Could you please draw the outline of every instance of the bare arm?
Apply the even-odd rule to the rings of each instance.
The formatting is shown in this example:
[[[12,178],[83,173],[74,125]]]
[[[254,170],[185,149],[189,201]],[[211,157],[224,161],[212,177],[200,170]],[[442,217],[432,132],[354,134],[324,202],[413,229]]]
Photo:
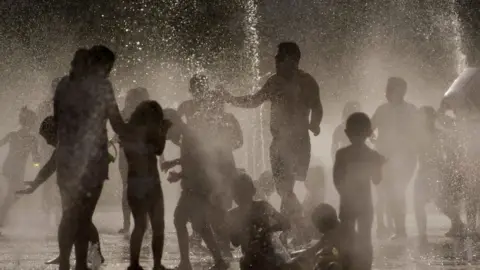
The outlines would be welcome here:
[[[116,101],[112,85],[109,80],[104,80],[100,86],[102,91],[100,92],[104,93],[106,100],[107,112],[108,118],[115,133],[120,134],[120,135],[124,133],[125,123],[120,112],[118,105]]]
[[[335,160],[333,170],[333,181],[336,188],[338,193],[340,193],[341,187],[345,180],[345,173],[346,175],[345,168],[345,161],[344,163],[342,152],[338,151],[337,152],[335,158]]]
[[[191,106],[189,106],[192,101],[190,100],[188,100],[181,103],[180,104],[177,109],[178,116],[181,118],[186,115],[188,114],[191,109]]]
[[[229,235],[230,241],[234,247],[237,247],[241,245],[242,236],[240,232],[239,231],[237,217],[238,213],[236,213],[237,211],[236,210],[238,209],[233,209],[228,212],[226,218],[226,222],[227,226],[229,229]]]
[[[10,133],[12,132],[8,133],[5,137],[0,140],[0,147],[4,146],[5,144],[9,143],[12,133]]]
[[[38,146],[38,142],[36,137],[34,137],[32,138],[31,149],[31,153],[33,162],[36,163],[40,162],[41,158],[40,157]]]
[[[41,168],[33,182],[36,186],[40,186],[42,184],[52,176],[56,170],[56,151],[55,149],[50,158],[45,165]]]
[[[266,101],[269,100],[274,87],[272,76],[264,85],[259,91],[253,94],[238,97],[234,97],[232,96],[226,99],[230,103],[234,106],[244,108],[256,108],[258,107]]]
[[[50,178],[56,170],[56,151],[55,149],[50,158],[47,162],[40,170],[35,178],[35,180],[30,183],[30,187],[24,190],[16,192],[19,194],[29,194],[33,193],[36,189]]]
[[[332,136],[331,153],[331,157],[333,161],[335,158],[336,153],[339,148],[339,137],[340,135],[338,134],[340,129],[338,126],[334,131]]]
[[[155,152],[156,155],[161,156],[163,153],[165,148],[166,142],[166,136],[160,132],[149,132],[151,133],[147,135],[148,137],[148,141],[154,146]]]
[[[229,114],[230,118],[229,121],[231,125],[231,140],[233,149],[236,150],[242,147],[244,142],[243,137],[243,135],[241,127],[238,121],[234,115],[233,114]]]
[[[319,126],[323,118],[323,107],[320,98],[320,91],[319,86],[315,79],[310,75],[305,79],[307,80],[306,85],[308,87],[308,91],[310,95],[309,99],[311,103],[310,104],[311,114],[310,125],[315,127]]]
[[[386,161],[386,159],[382,156],[378,154],[377,157],[378,157],[374,165],[372,175],[372,182],[376,185],[378,185],[382,180],[382,169],[383,165]]]

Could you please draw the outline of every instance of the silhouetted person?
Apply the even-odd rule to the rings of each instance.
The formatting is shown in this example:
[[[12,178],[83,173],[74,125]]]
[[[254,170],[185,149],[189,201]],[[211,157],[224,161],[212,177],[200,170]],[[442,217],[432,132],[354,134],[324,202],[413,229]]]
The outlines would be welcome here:
[[[423,132],[419,145],[418,152],[418,168],[415,181],[414,194],[415,215],[419,236],[419,244],[424,246],[428,243],[427,238],[427,215],[425,207],[428,202],[438,202],[439,196],[439,183],[441,179],[441,171],[443,164],[443,157],[441,137],[440,131],[436,129],[435,125],[436,117],[436,113],[434,108],[429,106],[425,106],[420,108]]]
[[[276,69],[276,74],[270,77],[262,88],[254,94],[240,97],[233,97],[226,94],[226,100],[235,106],[246,108],[255,108],[267,101],[271,102],[270,128],[273,139],[270,148],[270,159],[277,190],[282,200],[281,205],[281,212],[290,218],[292,225],[301,226],[302,212],[300,203],[294,192],[293,188],[296,180],[305,181],[310,161],[310,155],[311,147],[310,143],[309,130],[316,136],[320,133],[320,124],[323,114],[319,93],[319,86],[311,75],[299,69],[299,63],[301,55],[298,45],[292,42],[283,42],[278,45],[278,51],[275,57]]]
[[[54,121],[53,116],[47,116],[42,122],[39,129],[39,133],[41,137],[45,140],[48,145],[54,148],[54,149],[50,157],[44,165],[40,170],[34,180],[30,182],[25,182],[29,187],[23,190],[17,191],[17,194],[31,194],[39,187],[47,181],[56,171],[56,152],[55,148],[58,142],[57,137],[57,129]],[[98,231],[92,222],[89,229],[90,229],[89,239],[92,246],[97,246],[101,262],[102,264],[104,262],[104,258],[101,251]],[[59,264],[60,260],[60,256],[56,258],[51,260],[45,263],[47,264]],[[60,193],[61,199],[68,199],[61,195]],[[63,202],[62,205],[63,208]]]
[[[389,200],[387,201],[388,209],[392,214],[394,218],[395,232],[393,239],[406,237],[405,220],[406,212],[405,193],[410,180],[413,176],[417,164],[416,153],[416,133],[418,129],[417,120],[417,110],[415,106],[405,101],[404,99],[407,89],[407,83],[403,78],[392,77],[388,79],[386,90],[386,96],[387,102],[377,108],[372,118],[373,131],[378,130],[378,135],[375,144],[376,148],[381,154],[387,158],[389,162],[384,167],[384,180],[387,187]]]
[[[367,146],[366,141],[372,134],[371,122],[368,116],[363,113],[354,113],[347,118],[345,131],[352,145],[337,150],[333,171],[333,180],[336,188],[340,196],[340,210],[339,215],[342,225],[345,229],[345,236],[355,249],[355,269],[371,269],[373,257],[373,249],[371,233],[373,220],[373,205],[372,198],[371,183],[378,185],[382,177],[382,166],[385,160],[381,155]]]
[[[123,226],[119,233],[130,233],[130,215],[131,213],[127,198],[127,192],[128,166],[123,147],[123,143],[119,142],[120,149],[119,154],[119,163],[118,163],[120,175],[122,180],[122,206],[123,222]],[[126,96],[125,102],[125,106],[121,113],[124,120],[128,121],[131,115],[135,109],[141,102],[149,99],[149,92],[144,88],[140,87],[129,90]]]
[[[198,114],[202,114],[206,109],[207,111],[209,105],[209,101],[207,100],[209,88],[209,82],[208,78],[204,75],[200,74],[196,74],[189,80],[189,87],[188,92],[191,94],[192,98],[183,102],[178,106],[177,111],[180,117],[185,119],[185,123],[188,125],[195,122],[194,120],[198,117]],[[193,230],[190,240],[190,244],[193,248],[197,248],[201,247],[201,237],[199,233]]]
[[[60,264],[60,270],[66,270],[70,268],[69,259],[73,243],[75,244],[76,262],[76,269],[87,269],[87,257],[89,226],[92,222],[92,217],[103,187],[103,183],[108,177],[108,166],[109,162],[107,130],[106,125],[109,119],[115,132],[120,133],[124,124],[114,96],[113,88],[108,78],[116,57],[113,52],[104,46],[95,46],[86,52],[82,50],[77,51],[72,64],[72,70],[69,76],[62,79],[57,88],[54,98],[54,118],[58,129],[57,160],[57,177],[62,196],[64,210],[59,228]]]
[[[213,192],[215,188],[210,178],[210,172],[212,164],[209,163],[208,154],[208,146],[204,144],[195,131],[184,123],[175,110],[164,110],[165,118],[172,122],[172,127],[168,133],[167,138],[176,144],[180,146],[180,158],[175,160],[165,162],[162,166],[162,170],[166,171],[175,166],[180,165],[182,169],[181,173],[170,172],[167,180],[172,183],[180,181],[182,192],[174,213],[174,224],[176,229],[180,254],[180,258],[179,269],[192,269],[189,257],[189,239],[187,227],[187,223],[191,222],[193,230],[200,234],[207,247],[210,251],[215,262],[214,269],[224,269],[228,268],[228,264],[223,260],[220,248],[214,237],[208,214],[212,211],[212,198],[217,195]]]
[[[159,104],[154,101],[144,101],[138,105],[131,115],[124,134],[120,134],[120,138],[127,161],[128,165],[127,195],[129,207],[131,208],[135,224],[130,241],[130,265],[128,269],[133,270],[143,269],[140,265],[139,258],[143,239],[147,225],[147,215],[150,219],[153,234],[152,239],[152,251],[154,259],[154,265],[153,269],[159,270],[164,268],[161,263],[164,243],[164,203],[157,162],[157,156],[162,155],[164,151],[167,131],[170,126],[170,122],[164,120],[163,111]]]
[[[221,245],[224,255],[228,257],[232,257],[224,222],[226,212],[232,207],[231,188],[231,181],[236,177],[237,171],[233,154],[233,151],[240,148],[243,144],[243,135],[238,121],[234,115],[225,111],[225,103],[221,96],[221,92],[209,88],[209,82],[207,77],[203,75],[194,75],[190,81],[189,91],[192,95],[193,99],[181,103],[178,110],[180,116],[185,117],[186,123],[195,132],[196,132],[203,143],[209,144],[207,156],[213,166],[209,180],[216,184],[219,196],[215,200],[213,209],[215,213],[211,214],[213,229]],[[198,233],[194,231],[192,235],[190,243],[195,247],[201,246],[201,240]],[[211,140],[214,136],[217,140]]]
[[[9,150],[2,168],[2,173],[7,181],[7,191],[3,201],[0,206],[0,227],[3,227],[10,210],[16,201],[15,192],[22,187],[25,175],[28,157],[31,155],[34,162],[38,162],[39,158],[37,140],[35,133],[36,114],[26,107],[23,107],[20,112],[19,117],[20,129],[8,133],[5,137],[0,140],[0,146],[9,145]]]
[[[465,172],[463,169],[464,154],[461,149],[461,145],[456,137],[456,134],[448,134],[445,131],[442,135],[444,161],[441,170],[439,207],[442,211],[451,221],[451,226],[449,230],[444,236],[453,237],[463,236],[465,231],[465,225],[461,219],[460,215],[461,211],[461,203],[465,196],[465,185],[466,181],[465,176]]]
[[[226,226],[225,219],[228,211],[233,206],[232,189],[232,184],[238,176],[238,172],[235,161],[233,152],[243,146],[243,134],[239,123],[234,115],[225,111],[225,103],[216,90],[209,90],[207,99],[208,105],[207,110],[203,112],[202,121],[204,123],[197,126],[205,125],[198,130],[209,149],[208,156],[212,165],[210,169],[211,170],[210,181],[214,181],[216,197],[213,198],[212,205],[212,213],[210,213],[210,218],[213,230],[220,245],[224,256],[232,258],[228,236],[228,229]],[[216,140],[211,140],[214,136]]]
[[[267,201],[256,201],[253,199],[255,194],[255,188],[252,179],[244,173],[234,181],[233,194],[237,207],[229,211],[228,217],[231,239],[231,243],[236,247],[240,246],[243,255],[240,261],[240,269],[263,269],[267,270],[272,269],[281,269],[280,267],[287,262],[280,260],[276,254],[274,245],[272,241],[272,233],[281,231],[288,230],[290,226],[287,219],[273,208]]]

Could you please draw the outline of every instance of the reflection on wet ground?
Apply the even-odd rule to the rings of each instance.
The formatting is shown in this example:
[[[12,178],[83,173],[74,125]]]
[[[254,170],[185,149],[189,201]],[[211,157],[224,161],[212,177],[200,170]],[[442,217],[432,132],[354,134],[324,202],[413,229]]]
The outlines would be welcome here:
[[[374,269],[397,269],[420,270],[439,269],[443,270],[454,269],[480,269],[480,247],[476,247],[463,241],[445,238],[442,234],[448,230],[448,225],[443,219],[439,222],[432,222],[429,238],[429,245],[421,249],[418,246],[414,236],[402,241],[375,240],[375,254]],[[13,228],[7,228],[4,237],[0,238],[0,269],[56,269],[56,267],[43,265],[45,261],[57,255],[57,248],[56,237],[52,229],[47,235],[44,231],[35,230],[29,227],[17,226]],[[121,218],[120,213],[102,213],[102,218],[96,218],[95,221],[101,233],[103,251],[107,262],[101,269],[109,270],[120,269],[126,269],[128,265],[128,241],[122,236],[115,233],[117,224],[120,224]],[[170,227],[167,234],[164,261],[165,266],[173,267],[177,265],[179,257],[175,233]],[[200,252],[192,255],[192,261],[195,269],[207,269],[211,264],[211,258],[207,254]],[[147,269],[151,267],[150,239],[147,235],[142,252],[142,263]],[[239,269],[237,261],[240,254],[236,253],[236,258],[230,269]],[[415,232],[413,221],[409,221],[409,231]],[[479,255],[479,259],[475,258],[477,253]]]

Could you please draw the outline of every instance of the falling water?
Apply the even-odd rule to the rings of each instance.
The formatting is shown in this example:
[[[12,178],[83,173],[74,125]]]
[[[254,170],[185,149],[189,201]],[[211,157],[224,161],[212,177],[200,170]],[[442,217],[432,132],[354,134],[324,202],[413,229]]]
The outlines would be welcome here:
[[[258,84],[260,80],[259,67],[259,37],[257,28],[258,20],[257,12],[258,8],[257,3],[253,0],[247,0],[245,8],[245,14],[243,24],[246,38],[244,46],[246,57],[250,61],[250,66],[252,78],[252,94],[258,90]],[[258,160],[257,162],[258,150],[260,150],[261,158],[260,163],[262,171],[265,167],[264,140],[263,111],[263,108],[260,108],[260,116],[254,118],[254,138],[251,145],[251,148],[246,151],[246,160],[252,159],[252,175],[257,177]],[[257,135],[260,135],[260,145],[257,147],[258,139]],[[259,129],[255,128],[259,125]]]
[[[456,64],[456,68],[457,74],[459,74],[465,69],[466,65],[466,57],[464,53],[462,51],[462,45],[461,24],[458,13],[456,12],[455,7],[456,0],[451,0],[452,16],[452,24],[454,36],[455,52]]]

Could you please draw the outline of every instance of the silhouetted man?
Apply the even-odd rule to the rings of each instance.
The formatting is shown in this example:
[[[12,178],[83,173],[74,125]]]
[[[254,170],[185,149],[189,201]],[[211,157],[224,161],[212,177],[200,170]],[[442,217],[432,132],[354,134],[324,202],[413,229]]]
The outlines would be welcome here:
[[[255,94],[239,97],[234,97],[226,94],[226,100],[235,106],[246,108],[255,108],[267,101],[271,102],[270,128],[273,139],[270,148],[270,154],[271,166],[277,190],[282,199],[281,212],[289,217],[291,221],[298,219],[302,212],[300,204],[293,190],[295,180],[304,181],[309,167],[311,147],[310,143],[309,130],[316,136],[320,133],[320,124],[323,114],[323,110],[319,94],[319,86],[311,75],[299,69],[299,63],[301,56],[300,50],[297,44],[292,42],[283,42],[278,45],[278,51],[275,57],[276,74],[271,76],[260,90]]]
[[[378,130],[378,137],[376,141],[376,147],[379,152],[386,157],[388,161],[384,167],[384,179],[386,186],[386,191],[390,199],[389,206],[389,210],[393,215],[395,227],[395,234],[393,238],[401,238],[406,237],[405,222],[405,192],[410,180],[413,176],[417,163],[415,132],[417,126],[415,121],[417,114],[417,108],[404,100],[407,89],[407,84],[404,79],[396,77],[392,77],[388,79],[386,90],[386,95],[387,103],[383,104],[377,108],[372,118],[372,124],[373,130]]]

